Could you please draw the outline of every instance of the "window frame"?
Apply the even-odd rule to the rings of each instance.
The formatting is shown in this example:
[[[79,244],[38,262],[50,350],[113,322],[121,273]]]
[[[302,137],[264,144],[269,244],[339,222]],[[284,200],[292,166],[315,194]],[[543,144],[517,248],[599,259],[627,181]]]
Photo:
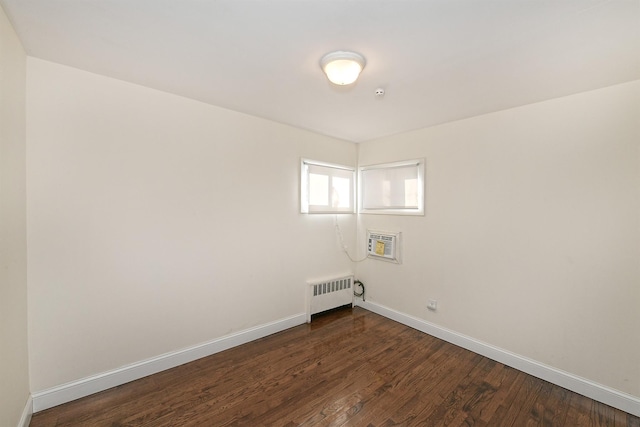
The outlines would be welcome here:
[[[364,214],[404,215],[417,216],[425,216],[425,158],[401,161],[363,166],[358,168],[358,212]],[[366,172],[372,170],[382,170],[415,166],[417,179],[417,208],[409,207],[404,208],[400,207],[389,208],[383,207],[374,208],[370,207],[365,207],[365,202]]]
[[[302,158],[300,164],[300,212],[306,214],[356,214],[356,202],[357,187],[356,178],[356,167],[314,160],[306,158]],[[346,171],[349,174],[350,184],[350,190],[349,207],[345,208],[317,205],[311,205],[309,202],[310,197],[309,166],[331,169],[341,172],[335,175],[329,174],[330,180],[335,177],[342,178]],[[329,183],[329,188],[331,187],[331,183]]]

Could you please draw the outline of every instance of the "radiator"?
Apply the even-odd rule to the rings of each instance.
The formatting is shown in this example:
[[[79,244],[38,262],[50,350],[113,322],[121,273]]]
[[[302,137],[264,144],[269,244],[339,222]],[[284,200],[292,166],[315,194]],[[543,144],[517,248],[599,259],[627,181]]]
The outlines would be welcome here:
[[[311,315],[335,308],[353,303],[353,276],[342,276],[320,281],[307,282],[308,286],[307,295],[307,323],[311,322]]]

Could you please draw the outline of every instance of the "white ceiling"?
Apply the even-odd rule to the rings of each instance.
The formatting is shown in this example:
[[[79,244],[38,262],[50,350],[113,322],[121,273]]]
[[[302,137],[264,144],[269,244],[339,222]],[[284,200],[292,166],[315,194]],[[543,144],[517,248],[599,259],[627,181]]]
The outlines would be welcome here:
[[[640,78],[640,0],[260,0],[1,0],[29,55],[192,98],[200,101],[355,142],[359,142],[427,126],[615,84]],[[352,50],[363,54],[368,62],[358,82],[350,87],[332,87],[320,70],[319,59],[332,50]],[[376,98],[374,92],[379,86],[387,91],[383,99]]]

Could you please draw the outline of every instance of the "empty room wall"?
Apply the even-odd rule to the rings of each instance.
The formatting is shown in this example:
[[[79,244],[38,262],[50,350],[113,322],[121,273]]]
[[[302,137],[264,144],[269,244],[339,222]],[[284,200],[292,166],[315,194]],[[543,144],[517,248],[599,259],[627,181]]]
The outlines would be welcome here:
[[[359,163],[365,165],[416,158],[426,158],[426,215],[422,217],[360,215],[358,231],[361,239],[366,228],[403,232],[404,263],[400,265],[368,260],[358,267],[358,277],[367,284],[367,301],[404,313],[605,386],[640,397],[640,309],[640,148],[640,81],[628,83],[455,122],[360,144]],[[432,313],[426,309],[428,299],[438,300],[438,310]]]
[[[27,346],[27,260],[26,237],[26,180],[25,97],[26,56],[21,44],[4,12],[0,6],[0,426],[17,426],[24,410],[28,416],[29,411],[26,407],[29,397],[29,380]]]
[[[356,166],[356,145],[217,107],[30,57],[27,64],[28,174],[29,333],[32,392],[36,392],[304,312],[305,281],[351,270],[351,264],[341,251],[334,232],[334,217],[299,214],[299,170],[301,157]],[[347,242],[355,237],[355,216],[340,216]]]

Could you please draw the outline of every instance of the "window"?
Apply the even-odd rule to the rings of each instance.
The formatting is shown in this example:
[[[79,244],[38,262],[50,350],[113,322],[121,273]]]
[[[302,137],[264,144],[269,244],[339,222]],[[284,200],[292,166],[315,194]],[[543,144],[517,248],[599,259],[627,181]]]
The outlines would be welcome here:
[[[355,213],[355,169],[345,166],[319,162],[303,159],[301,163],[301,213]]]
[[[360,167],[360,213],[385,214],[418,215],[424,215],[424,159]]]

